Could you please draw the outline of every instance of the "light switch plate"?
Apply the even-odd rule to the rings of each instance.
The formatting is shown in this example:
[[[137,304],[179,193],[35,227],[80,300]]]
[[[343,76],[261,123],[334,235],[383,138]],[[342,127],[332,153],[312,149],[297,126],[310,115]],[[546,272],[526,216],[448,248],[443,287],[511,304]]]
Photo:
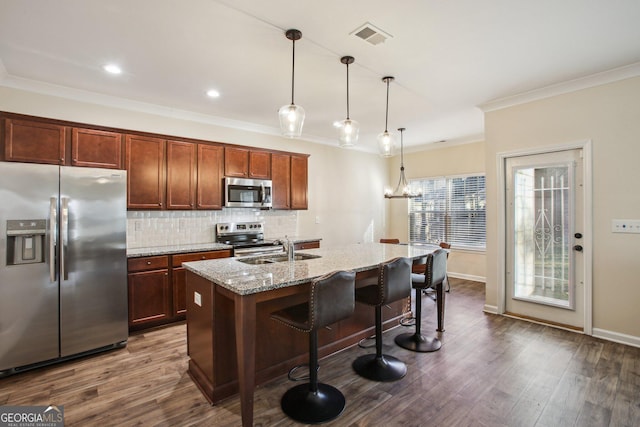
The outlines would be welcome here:
[[[201,307],[202,305],[201,298],[201,294],[197,293],[199,292],[194,292],[194,303],[199,306]]]
[[[640,233],[640,220],[622,219],[613,219],[612,222],[612,233]]]

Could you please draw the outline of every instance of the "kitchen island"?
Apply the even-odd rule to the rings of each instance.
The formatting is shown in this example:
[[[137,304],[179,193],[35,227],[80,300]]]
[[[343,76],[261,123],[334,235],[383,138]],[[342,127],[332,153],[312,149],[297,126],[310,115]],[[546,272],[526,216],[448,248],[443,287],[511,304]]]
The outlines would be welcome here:
[[[213,403],[239,392],[243,426],[253,426],[253,393],[255,385],[286,373],[291,367],[307,360],[308,340],[305,335],[270,319],[270,313],[307,300],[311,280],[336,270],[351,270],[356,272],[356,287],[377,283],[378,264],[399,257],[406,257],[417,260],[436,250],[437,246],[421,246],[368,243],[352,245],[337,249],[320,248],[296,252],[297,257],[306,257],[290,262],[262,262],[270,256],[249,258],[231,258],[184,263],[187,270],[187,332],[189,360],[189,374],[209,401]],[[319,332],[319,356],[323,357],[354,344],[374,331],[374,316],[370,307],[357,304],[353,316]],[[407,299],[390,304],[390,309],[384,309],[383,321],[385,329],[396,326],[399,318],[410,310],[410,301]]]

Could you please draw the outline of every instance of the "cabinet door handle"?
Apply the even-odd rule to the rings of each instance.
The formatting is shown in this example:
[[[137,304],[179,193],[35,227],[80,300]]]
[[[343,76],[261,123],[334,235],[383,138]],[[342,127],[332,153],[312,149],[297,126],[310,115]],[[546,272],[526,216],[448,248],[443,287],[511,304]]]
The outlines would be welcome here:
[[[151,265],[151,261],[147,261],[147,265]]]

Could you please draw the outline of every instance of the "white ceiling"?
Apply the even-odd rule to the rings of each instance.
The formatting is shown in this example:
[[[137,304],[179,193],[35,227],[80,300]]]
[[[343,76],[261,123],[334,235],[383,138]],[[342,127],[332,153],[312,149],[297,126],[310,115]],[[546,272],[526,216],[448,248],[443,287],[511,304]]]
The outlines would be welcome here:
[[[153,109],[269,133],[278,133],[277,109],[291,100],[291,44],[283,32],[292,27],[302,31],[302,39],[296,43],[295,102],[307,110],[303,138],[315,142],[336,144],[333,122],[346,117],[346,67],[339,61],[343,54],[356,57],[350,68],[350,116],[361,123],[360,149],[376,151],[376,135],[384,130],[386,85],[380,80],[387,75],[396,77],[390,88],[389,131],[405,126],[404,146],[420,146],[438,141],[464,142],[483,139],[483,116],[479,104],[640,62],[640,0],[400,0],[395,2],[374,0],[187,0],[0,0],[0,84],[74,97],[81,96],[102,102]],[[367,21],[393,37],[376,47],[350,34]],[[125,71],[119,76],[107,75],[101,67],[108,62],[118,62]],[[222,94],[218,99],[207,98],[203,93],[213,87]]]

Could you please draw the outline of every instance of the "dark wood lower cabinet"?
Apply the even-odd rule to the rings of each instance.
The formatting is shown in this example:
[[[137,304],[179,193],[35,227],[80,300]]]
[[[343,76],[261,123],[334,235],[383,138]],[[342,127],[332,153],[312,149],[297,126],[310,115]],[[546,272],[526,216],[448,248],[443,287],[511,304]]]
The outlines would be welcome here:
[[[173,316],[181,319],[185,319],[186,307],[186,269],[182,267],[182,263],[187,262],[204,260],[231,257],[232,253],[231,250],[219,250],[213,251],[172,255],[172,266],[173,302]]]
[[[157,324],[165,322],[172,316],[170,303],[169,280],[169,256],[157,256],[129,259],[128,263],[129,268],[128,281],[129,311],[129,326],[134,329],[143,325]]]
[[[293,246],[295,250],[300,250],[313,249],[320,248],[320,242],[318,241],[310,241],[306,242],[297,243]]]
[[[144,257],[130,258],[128,262],[129,330],[137,330],[152,327],[185,319],[186,309],[186,269],[181,266],[183,262],[229,257],[233,254],[231,250],[216,250],[212,251]]]

